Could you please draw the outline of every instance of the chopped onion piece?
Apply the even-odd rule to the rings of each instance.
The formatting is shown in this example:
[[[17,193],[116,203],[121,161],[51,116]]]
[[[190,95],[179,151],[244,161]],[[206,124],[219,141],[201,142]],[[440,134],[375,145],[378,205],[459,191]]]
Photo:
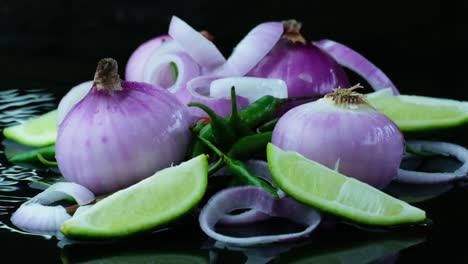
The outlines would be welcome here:
[[[221,65],[226,61],[224,57],[221,52],[217,49],[215,45],[201,34],[195,30],[185,22],[179,18],[175,16],[173,16],[170,23],[169,30],[169,34],[183,49],[186,52],[200,65],[209,69],[213,69]]]
[[[199,218],[200,225],[202,229],[209,237],[222,242],[242,246],[246,246],[294,240],[307,236],[320,224],[321,216],[317,211],[288,197],[276,199],[258,187],[247,186],[224,189],[213,196],[201,211]],[[214,229],[217,222],[223,218],[225,214],[238,209],[255,209],[270,216],[287,218],[293,221],[308,226],[304,231],[287,234],[250,237],[233,237],[217,233]]]
[[[215,73],[230,76],[243,76],[259,63],[270,51],[278,41],[283,33],[283,25],[279,22],[268,22],[260,24],[254,28],[239,42],[226,62],[226,63],[216,70]]]
[[[379,68],[369,61],[363,56],[357,52],[346,46],[332,40],[325,39],[313,43],[331,56],[341,65],[355,72],[365,79],[371,86],[375,91],[380,90],[386,88],[391,88],[395,96],[400,94],[397,88],[391,81]]]
[[[452,156],[458,159],[462,164],[462,166],[452,172],[427,172],[413,171],[402,169],[398,169],[397,181],[408,183],[438,183],[452,181],[467,176],[468,172],[468,150],[461,146],[445,142],[429,141],[421,141],[415,140],[406,142],[413,149],[417,151],[436,153],[447,156]]]
[[[75,183],[62,182],[60,183],[56,183],[44,191],[40,193],[23,204],[14,212],[11,218],[11,222],[16,226],[26,231],[37,233],[50,233],[52,234],[59,230],[61,224],[71,217],[66,211],[64,207],[59,205],[55,206],[49,206],[47,205],[66,198],[70,196],[74,198],[76,202],[80,205],[88,204],[95,199],[94,194],[84,187]]]
[[[231,92],[231,87],[235,87],[237,95],[245,97],[249,100],[249,104],[266,95],[271,95],[277,98],[288,98],[288,90],[286,84],[283,80],[277,79],[272,79],[252,77],[229,77],[225,78],[218,79],[212,82],[210,86],[210,95],[214,97],[229,97]]]

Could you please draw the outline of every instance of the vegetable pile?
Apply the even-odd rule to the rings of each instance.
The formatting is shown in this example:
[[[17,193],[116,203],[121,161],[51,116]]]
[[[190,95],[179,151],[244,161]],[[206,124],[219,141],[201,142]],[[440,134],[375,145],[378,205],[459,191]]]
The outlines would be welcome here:
[[[211,238],[230,244],[245,246],[293,240],[309,236],[329,214],[356,224],[383,226],[420,223],[426,219],[425,212],[385,193],[385,188],[393,181],[429,184],[466,178],[468,170],[468,152],[466,148],[445,142],[411,140],[405,130],[409,126],[412,133],[430,130],[462,127],[468,124],[468,103],[443,99],[415,97],[408,101],[383,72],[357,52],[332,40],[308,41],[300,32],[302,24],[295,20],[262,23],[254,28],[240,41],[227,59],[214,45],[212,36],[206,31],[198,32],[175,15],[170,22],[168,34],[156,37],[144,43],[133,52],[125,67],[125,80],[121,80],[116,61],[110,58],[100,60],[93,79],[75,86],[61,101],[56,111],[4,130],[5,137],[23,144],[33,143],[38,149],[11,157],[10,162],[58,168],[67,181],[53,185],[24,204],[12,216],[11,221],[21,229],[31,232],[62,234],[73,238],[100,239],[125,236],[161,228],[186,215],[199,214],[200,228]],[[218,232],[215,224],[238,225],[262,221],[271,217],[286,218],[303,226],[303,231],[288,234],[235,237]],[[421,159],[429,155],[453,156],[463,164],[451,172],[423,172],[400,165],[414,157]],[[362,76],[376,92],[366,95],[358,93],[360,85],[351,86],[343,66]],[[438,113],[432,120],[427,107]],[[394,109],[402,109],[397,115],[388,113]],[[411,116],[411,113],[422,113],[428,116]]]

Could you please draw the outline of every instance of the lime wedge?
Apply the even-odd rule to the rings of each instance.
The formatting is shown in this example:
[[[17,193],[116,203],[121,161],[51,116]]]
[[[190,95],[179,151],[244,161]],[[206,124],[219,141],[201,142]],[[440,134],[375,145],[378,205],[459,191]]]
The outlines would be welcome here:
[[[421,210],[378,190],[371,186],[350,177],[345,176],[314,161],[310,160],[295,152],[289,151],[284,151],[270,143],[267,145],[267,153],[268,163],[274,180],[283,191],[295,199],[306,204],[326,212],[331,213],[358,223],[370,225],[395,225],[419,222],[425,220],[425,212]]]
[[[120,237],[154,229],[179,217],[191,210],[202,198],[207,187],[208,164],[205,155],[201,155],[177,166],[162,170],[136,184],[115,193],[105,198],[84,212],[63,223],[60,230],[67,236],[77,238],[105,238]]]
[[[396,123],[402,132],[419,132],[457,127],[468,124],[468,102],[420,96],[399,95],[397,96],[378,96],[368,98],[369,103],[377,109],[385,114]]]
[[[3,131],[4,136],[7,138],[27,146],[40,147],[51,145],[55,143],[57,135],[57,110],[53,110],[42,115],[33,117],[27,120],[21,124],[5,128]]]

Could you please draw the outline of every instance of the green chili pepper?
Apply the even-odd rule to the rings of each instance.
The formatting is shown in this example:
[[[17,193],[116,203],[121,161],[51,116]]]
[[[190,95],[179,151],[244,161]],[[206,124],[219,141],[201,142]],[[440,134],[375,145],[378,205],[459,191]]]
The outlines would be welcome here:
[[[15,163],[29,163],[36,164],[40,163],[47,166],[57,166],[57,163],[53,161],[49,161],[49,159],[55,159],[55,146],[47,146],[49,147],[45,147],[37,149],[32,150],[24,153],[18,154],[10,158],[9,161]]]
[[[176,81],[178,77],[178,70],[177,66],[174,62],[170,62],[170,64],[169,64],[172,77],[174,81]]]
[[[255,154],[265,150],[267,143],[271,141],[272,133],[271,131],[247,136],[240,139],[234,143],[227,154],[229,157],[239,159],[246,159]]]
[[[39,152],[37,154],[37,158],[43,165],[50,166],[58,166],[58,163],[56,161],[52,161],[48,160]]]
[[[209,141],[203,138],[199,137],[199,139],[215,152],[219,156],[223,159],[225,164],[228,168],[231,174],[235,176],[234,183],[242,185],[251,185],[258,186],[262,188],[266,191],[274,196],[274,197],[278,197],[276,188],[271,185],[258,177],[252,174],[244,163],[238,160],[231,158],[226,155]],[[210,169],[210,171],[215,171],[215,169]],[[214,167],[220,167],[215,165]]]
[[[255,127],[270,120],[276,112],[280,106],[286,103],[302,100],[319,98],[315,96],[306,96],[286,98],[281,99],[274,97],[270,95],[265,95],[254,102],[246,108],[239,112],[240,118],[250,127]]]
[[[224,118],[219,116],[211,109],[207,106],[201,103],[196,102],[192,102],[187,105],[197,107],[201,109],[207,113],[211,119],[211,123],[210,123],[214,140],[218,146],[223,149],[228,148],[231,144],[235,142],[236,138],[235,132],[231,127],[228,121]]]
[[[232,129],[235,131],[237,138],[244,136],[250,135],[254,134],[254,131],[240,118],[237,106],[237,100],[234,85],[231,89],[231,107],[232,105],[231,115],[229,118],[229,123]]]
[[[193,143],[191,149],[191,156],[192,158],[202,154],[206,154],[208,152],[209,148],[204,143],[200,141],[201,140],[197,138],[193,140]],[[213,141],[213,136],[212,129],[210,124],[208,124],[200,131],[198,136],[210,141]]]
[[[279,120],[279,118],[275,118],[263,124],[256,129],[257,133],[262,133],[264,132],[273,131],[274,128]]]
[[[260,98],[254,102],[246,108],[238,112],[238,117],[245,126],[251,129],[253,129],[261,124],[266,122],[270,120],[280,106],[286,103],[301,100],[312,99],[318,97],[312,96],[306,96],[289,98],[281,99],[268,95],[267,95]],[[205,146],[201,141],[196,141],[192,149],[192,157],[195,157],[206,152],[206,148]],[[204,139],[212,140],[213,134],[213,128],[211,124],[209,124],[199,133]],[[275,124],[269,124],[273,126]],[[203,136],[201,133],[203,130]]]

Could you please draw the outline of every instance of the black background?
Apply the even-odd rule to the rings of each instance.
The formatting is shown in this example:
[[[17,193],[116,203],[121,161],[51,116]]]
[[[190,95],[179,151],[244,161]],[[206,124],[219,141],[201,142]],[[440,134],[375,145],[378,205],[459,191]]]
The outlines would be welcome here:
[[[364,55],[386,72],[403,94],[414,94],[468,100],[466,77],[468,72],[466,48],[467,29],[462,20],[468,4],[455,1],[442,5],[442,1],[428,0],[402,1],[281,1],[277,0],[263,1],[122,1],[61,1],[57,0],[39,1],[25,1],[1,0],[0,5],[0,89],[20,89],[43,88],[52,89],[59,97],[77,83],[92,79],[97,61],[104,57],[115,57],[120,63],[122,76],[125,63],[134,49],[145,40],[166,33],[172,15],[177,15],[199,30],[206,29],[215,36],[215,43],[227,57],[238,41],[253,27],[260,22],[293,18],[303,22],[303,34],[309,41],[330,38],[346,44]],[[428,263],[443,261],[464,263],[468,261],[467,251],[468,195],[465,188],[458,188],[427,206],[429,216],[438,222],[438,226],[431,234],[429,242],[402,255],[402,261]],[[41,243],[36,239],[13,241],[17,236],[7,235],[0,239],[2,246],[9,244],[3,254],[19,254],[26,252],[39,260],[56,255],[58,251],[53,242]]]

